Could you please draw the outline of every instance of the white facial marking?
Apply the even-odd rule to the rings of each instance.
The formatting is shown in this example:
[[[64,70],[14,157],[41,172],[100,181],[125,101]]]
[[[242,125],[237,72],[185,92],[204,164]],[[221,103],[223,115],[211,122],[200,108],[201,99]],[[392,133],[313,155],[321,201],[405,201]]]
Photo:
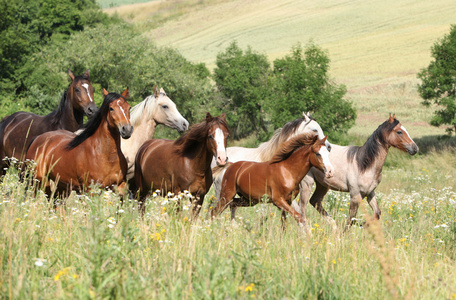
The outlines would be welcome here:
[[[85,88],[90,101],[93,102],[93,100],[90,95],[89,89],[89,85],[87,83],[83,83],[82,86]]]
[[[126,115],[124,110],[120,104],[121,102],[121,100],[119,100],[118,99],[117,104],[119,107],[125,118],[128,123],[129,121]]]
[[[323,162],[327,171],[333,170],[333,167],[329,159],[329,152],[326,147],[321,147],[318,153],[320,154],[323,160]]]
[[[409,138],[414,142],[412,138],[410,136],[408,132],[405,127],[401,125],[401,130],[406,133]]]
[[[218,127],[215,131],[215,134],[214,139],[216,143],[217,147],[217,152],[226,152],[225,146],[224,143],[224,136],[223,131],[219,128]]]

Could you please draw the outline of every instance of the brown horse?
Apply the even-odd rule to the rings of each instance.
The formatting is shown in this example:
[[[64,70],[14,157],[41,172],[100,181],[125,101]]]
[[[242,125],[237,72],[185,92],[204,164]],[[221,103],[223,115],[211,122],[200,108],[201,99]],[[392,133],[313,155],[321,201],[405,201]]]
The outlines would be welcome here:
[[[136,185],[140,192],[140,201],[142,209],[144,209],[144,200],[152,188],[177,193],[184,190],[190,191],[196,198],[193,210],[194,217],[197,216],[207,193],[212,183],[212,172],[210,167],[212,158],[215,157],[218,165],[225,165],[227,160],[226,153],[226,146],[228,134],[228,127],[224,113],[218,117],[213,117],[207,112],[206,120],[191,127],[188,132],[176,140],[153,139],[145,142],[138,151],[135,162],[135,179]]]
[[[297,194],[299,189],[299,184],[312,166],[314,166],[325,173],[326,177],[331,177],[333,173],[333,168],[329,160],[329,153],[325,145],[326,137],[320,140],[313,134],[301,134],[286,142],[270,161],[266,162],[262,162],[240,161],[229,165],[222,179],[222,187],[219,202],[212,212],[212,218],[223,212],[226,207],[231,206],[252,206],[258,204],[265,196],[275,205],[283,211],[282,217],[285,216],[284,212],[291,214],[303,228],[305,225],[305,220],[302,215],[297,212],[290,206],[291,202]],[[234,198],[235,194],[240,194],[241,198]]]
[[[35,177],[41,182],[47,193],[53,192],[50,186],[50,180],[57,183],[56,192],[66,194],[71,190],[83,191],[93,182],[105,187],[117,185],[122,195],[126,186],[127,162],[120,148],[120,138],[130,138],[133,129],[130,123],[130,106],[125,100],[128,96],[128,88],[120,95],[116,93],[109,93],[103,88],[104,101],[100,109],[89,121],[85,126],[85,130],[79,135],[69,131],[61,130],[45,133],[37,137],[32,143],[27,153],[27,158],[36,161]]]
[[[367,197],[367,201],[374,211],[375,218],[380,219],[381,212],[376,200],[375,189],[381,181],[382,175],[382,169],[384,164],[390,147],[394,147],[398,149],[413,155],[418,152],[418,147],[410,137],[404,126],[396,119],[395,115],[390,115],[388,120],[381,124],[361,147],[351,146],[341,146],[332,144],[332,149],[330,153],[330,158],[334,165],[335,172],[335,176],[331,178],[326,177],[317,168],[312,168],[304,178],[301,184],[299,207],[293,203],[294,207],[304,215],[306,214],[306,208],[314,182],[316,185],[315,191],[309,201],[333,227],[334,230],[338,230],[335,221],[328,214],[322,206],[322,201],[329,189],[350,193],[350,206],[346,229],[352,224],[357,212],[359,205],[364,197]]]
[[[98,110],[93,100],[93,94],[94,90],[89,81],[89,69],[81,76],[75,76],[69,69],[68,74],[72,81],[62,96],[60,103],[57,109],[46,116],[42,116],[27,112],[17,112],[4,118],[0,124],[0,165],[3,169],[8,164],[2,160],[6,157],[15,157],[22,161],[30,144],[35,137],[46,132],[62,129],[72,131],[76,131],[83,123],[83,118],[84,114],[90,117]]]

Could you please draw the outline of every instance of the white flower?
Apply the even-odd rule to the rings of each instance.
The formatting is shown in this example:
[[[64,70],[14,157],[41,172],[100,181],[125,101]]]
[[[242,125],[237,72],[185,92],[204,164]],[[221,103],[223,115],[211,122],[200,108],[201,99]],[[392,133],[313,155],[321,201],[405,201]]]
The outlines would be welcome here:
[[[43,265],[45,264],[47,260],[46,259],[36,258],[35,259],[35,265],[39,267],[45,266]]]

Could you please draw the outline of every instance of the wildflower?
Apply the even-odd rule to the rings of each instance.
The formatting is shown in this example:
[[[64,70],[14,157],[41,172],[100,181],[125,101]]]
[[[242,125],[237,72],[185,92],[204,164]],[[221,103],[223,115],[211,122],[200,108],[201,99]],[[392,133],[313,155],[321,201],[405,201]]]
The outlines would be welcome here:
[[[35,259],[35,265],[39,267],[45,266],[44,265],[47,261],[46,259],[36,258]]]
[[[334,258],[332,261],[333,264],[336,264],[336,260]]]
[[[245,288],[245,292],[252,292],[255,286],[255,285],[256,284],[252,283],[250,284]]]
[[[68,274],[70,269],[71,269],[71,267],[67,267],[61,270],[55,275],[54,280],[55,281],[59,281],[60,277],[61,277]]]

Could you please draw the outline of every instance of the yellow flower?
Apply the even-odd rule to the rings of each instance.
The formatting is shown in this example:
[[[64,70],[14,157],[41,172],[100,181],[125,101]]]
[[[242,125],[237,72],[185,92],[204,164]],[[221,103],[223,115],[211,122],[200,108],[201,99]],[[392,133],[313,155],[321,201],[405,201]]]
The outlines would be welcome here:
[[[252,283],[250,284],[245,288],[245,292],[252,292],[255,286],[255,285],[256,284]]]
[[[70,269],[71,269],[71,267],[67,267],[61,270],[55,275],[54,280],[55,281],[59,281],[60,277],[61,277],[68,274]]]
[[[336,264],[336,260],[334,258],[332,261],[333,264]]]

